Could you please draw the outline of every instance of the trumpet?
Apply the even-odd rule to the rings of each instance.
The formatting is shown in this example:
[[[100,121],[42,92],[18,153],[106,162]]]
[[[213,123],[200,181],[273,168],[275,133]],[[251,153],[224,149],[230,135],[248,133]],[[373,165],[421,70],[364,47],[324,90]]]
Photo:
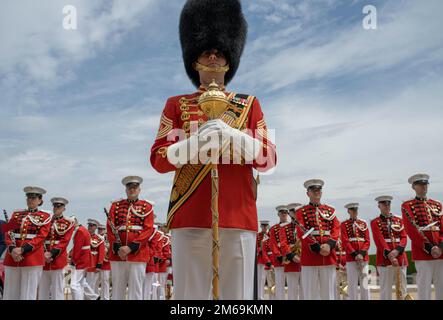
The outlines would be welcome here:
[[[301,253],[301,240],[299,239],[297,239],[295,244],[291,245],[291,250],[290,254],[296,255],[300,257]],[[289,260],[285,255],[283,258],[283,264],[288,264],[293,261]]]
[[[409,294],[405,294],[402,289],[402,285],[401,266],[399,265],[395,267],[396,269],[396,281],[395,285],[396,299],[399,300],[414,300],[414,298]],[[397,242],[395,242],[395,237],[392,231],[392,226],[388,224],[388,229],[390,233],[391,239],[391,241],[393,245]]]

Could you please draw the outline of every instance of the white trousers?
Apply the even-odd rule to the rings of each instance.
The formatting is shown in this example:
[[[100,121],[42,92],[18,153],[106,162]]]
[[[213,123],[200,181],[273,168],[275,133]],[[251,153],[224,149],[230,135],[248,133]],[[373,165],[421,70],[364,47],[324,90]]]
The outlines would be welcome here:
[[[101,300],[110,300],[110,282],[111,270],[101,270],[99,271],[100,277],[100,282],[101,290],[100,294]]]
[[[154,282],[155,274],[154,272],[148,272],[150,273],[146,273],[145,276],[143,288],[143,300],[151,300],[154,298],[152,297],[153,291],[153,286]]]
[[[417,275],[416,282],[417,280],[418,300],[430,300],[432,288],[431,287],[432,283],[434,284],[435,292],[435,296],[436,300],[443,300],[443,260],[419,261],[419,260],[414,262],[417,270]]]
[[[158,279],[159,285],[157,290],[157,294],[158,300],[165,300],[165,292],[167,279],[168,273],[166,272],[164,273],[158,273]]]
[[[128,300],[143,300],[143,284],[145,276],[146,267],[146,263],[140,262],[111,261],[112,277],[112,300],[126,300],[126,288],[128,292],[127,297]]]
[[[71,272],[71,286],[70,284],[71,289],[72,299],[75,300],[84,300],[85,298],[88,300],[97,300],[98,296],[89,285],[86,280],[86,269],[77,269],[73,268]]]
[[[211,229],[195,228],[172,229],[172,250],[174,285],[174,299],[179,300],[187,299],[192,300],[205,300],[212,299],[212,238]],[[229,299],[236,300],[249,300],[253,299],[255,253],[256,239],[256,233],[251,231],[223,228],[219,228],[219,235],[220,252],[219,261],[219,300]]]
[[[303,294],[303,299],[308,300],[334,300],[335,296],[336,286],[336,268],[334,264],[329,266],[302,266],[301,271],[301,278]]]
[[[63,269],[58,270],[43,270],[41,278],[38,289],[38,300],[64,300],[64,276]]]
[[[153,279],[152,290],[152,300],[158,300],[158,288],[160,284],[159,285],[159,280],[158,273],[154,273]]]
[[[302,300],[301,293],[302,290],[300,284],[301,286],[300,277],[300,272],[287,272],[285,273],[286,277],[288,292],[288,300]]]
[[[346,265],[347,272],[348,292],[348,300],[359,300],[358,288],[360,283],[360,300],[370,300],[369,279],[369,267],[367,262],[362,262],[361,264],[362,268],[362,272],[359,271],[359,266],[357,262],[347,262]]]
[[[43,268],[42,266],[28,267],[11,267],[5,266],[5,274],[4,293],[3,300],[37,300],[37,291],[40,280],[42,274]]]
[[[376,266],[380,277],[379,281],[380,287],[380,300],[392,300],[392,287],[396,282],[397,268],[390,266],[386,267],[380,266]],[[407,284],[406,273],[407,267],[400,267],[400,277],[403,295],[407,295]]]
[[[257,264],[257,281],[258,299],[260,300],[264,300],[264,287],[266,279],[266,274],[265,265],[261,264]]]
[[[284,271],[284,267],[276,267],[274,268],[275,272],[275,299],[278,300],[285,300],[285,285],[286,275]]]
[[[86,275],[86,281],[90,288],[92,289],[93,295],[88,294],[90,293],[85,292],[85,300],[96,300],[99,296],[99,292],[98,290],[99,286],[99,282],[100,276],[99,272],[87,272]]]

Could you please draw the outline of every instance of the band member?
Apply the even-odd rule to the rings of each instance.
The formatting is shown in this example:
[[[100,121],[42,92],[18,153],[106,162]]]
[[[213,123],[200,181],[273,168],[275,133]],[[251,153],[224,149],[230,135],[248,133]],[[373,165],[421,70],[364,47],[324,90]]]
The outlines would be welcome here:
[[[39,300],[64,300],[64,269],[67,265],[68,261],[67,256],[67,248],[72,236],[75,226],[75,222],[73,219],[63,216],[68,200],[60,197],[50,199],[53,205],[53,211],[52,224],[48,235],[45,241],[45,253],[44,251],[45,264],[39,286],[38,295]]]
[[[208,137],[222,137],[222,144],[211,149],[212,154],[229,153],[218,166],[219,258],[218,276],[219,282],[219,299],[253,299],[255,241],[258,223],[253,168],[263,172],[275,166],[275,148],[267,138],[267,129],[258,99],[253,96],[226,92],[225,87],[233,78],[238,68],[247,33],[247,24],[242,12],[240,0],[188,0],[184,6],[180,20],[180,36],[186,72],[199,91],[192,94],[176,96],[168,99],[162,114],[158,134],[152,147],[150,161],[155,170],[161,173],[175,171],[175,175],[168,213],[168,227],[171,231],[172,241],[175,299],[212,299],[212,245],[212,221],[211,208],[212,190],[211,165],[204,160],[207,151],[204,147]],[[214,80],[231,104],[219,119],[208,121],[208,117],[198,106],[198,98],[206,91]],[[176,130],[183,130],[187,139],[178,139]]]
[[[128,287],[128,292],[127,296],[128,300],[142,300],[143,296],[143,282],[145,275],[146,262],[149,254],[147,244],[148,240],[154,231],[153,226],[154,219],[153,208],[153,203],[138,198],[141,191],[140,185],[143,181],[142,177],[134,176],[129,176],[122,179],[122,183],[126,188],[127,199],[117,200],[112,203],[109,213],[109,218],[107,222],[107,232],[109,239],[111,250],[110,258],[112,273],[112,300],[122,300],[126,299],[126,291]]]
[[[369,270],[368,262],[369,260],[368,252],[370,245],[370,239],[368,225],[365,221],[358,218],[358,213],[359,203],[352,203],[345,205],[351,218],[341,223],[341,238],[342,244],[346,252],[346,262],[348,291],[348,296],[350,300],[358,300],[358,286],[360,283],[360,300],[369,300],[369,295],[370,293],[368,284],[369,278],[368,274]]]
[[[263,239],[262,254],[263,258],[264,258],[266,278],[266,283],[268,290],[269,300],[275,300],[275,274],[274,270],[273,261],[275,262],[275,259],[272,253],[270,238],[269,239],[269,234],[266,234]]]
[[[160,254],[161,248],[161,244],[162,232],[158,229],[158,225],[156,225],[153,233],[149,239],[147,245],[149,253],[146,266],[145,273],[145,277],[143,287],[143,300],[157,300],[157,290],[154,286],[157,282],[157,275],[158,261]]]
[[[280,228],[281,250],[280,250],[283,257],[283,262],[288,291],[288,300],[302,300],[302,293],[300,277],[301,265],[300,266],[301,244],[300,240],[297,240],[296,229],[294,222],[296,209],[300,208],[302,205],[298,203],[292,203],[287,206],[291,218],[291,222],[285,225]]]
[[[285,300],[285,283],[286,281],[283,262],[283,254],[281,251],[281,238],[280,229],[285,225],[289,224],[288,219],[288,214],[289,212],[286,206],[282,205],[276,207],[280,221],[275,225],[270,228],[269,233],[270,240],[272,253],[275,258],[273,265],[275,274],[275,280],[276,300]]]
[[[51,214],[38,209],[43,203],[42,197],[46,192],[43,188],[30,186],[24,188],[27,201],[27,209],[15,211],[11,216],[8,224],[10,229],[5,235],[6,244],[8,247],[4,262],[5,269],[4,300],[37,300],[37,289],[45,262],[44,253],[44,242],[50,230],[51,224]]]
[[[109,252],[110,248],[106,233],[106,225],[99,224],[98,229],[98,234],[103,238],[105,246],[105,254],[102,267],[99,269],[100,277],[100,285],[101,289],[100,296],[101,300],[110,300],[110,283],[111,267],[109,259]]]
[[[71,259],[71,264],[73,268],[71,272],[71,282],[70,286],[73,300],[84,300],[86,295],[90,301],[98,299],[98,296],[89,285],[86,280],[86,270],[92,266],[91,243],[91,236],[89,231],[82,225],[80,225],[75,217],[71,217],[75,222],[75,227],[73,235],[73,247],[70,253]]]
[[[322,191],[324,184],[323,180],[315,179],[305,181],[304,186],[307,190],[307,195],[310,199],[310,203],[300,208],[295,212],[297,228],[297,237],[302,241],[301,260],[301,274],[303,293],[303,298],[307,300],[313,300],[319,298],[323,300],[334,300],[336,287],[336,256],[335,247],[339,237],[340,227],[340,223],[336,215],[336,210],[332,207],[321,203]]]
[[[348,283],[347,279],[346,260],[346,252],[342,244],[341,238],[339,238],[336,245],[336,253],[337,257],[336,268],[337,284],[335,300],[348,300]]]
[[[263,249],[263,244],[265,237],[268,238],[267,234],[269,229],[269,221],[264,220],[260,222],[261,231],[257,235],[257,276],[258,300],[264,300],[264,287],[266,280],[266,274],[265,270],[266,264],[269,260],[267,257],[267,253]]]
[[[425,174],[418,174],[409,178],[409,182],[416,195],[415,199],[409,200],[402,204],[402,214],[406,231],[412,243],[412,258],[415,262],[415,266],[417,270],[417,281],[418,299],[427,300],[431,300],[431,285],[434,284],[435,292],[435,298],[438,300],[443,300],[443,257],[442,253],[443,245],[443,218],[442,205],[440,202],[427,198],[429,182],[429,175]]]
[[[101,270],[105,256],[105,246],[104,239],[95,232],[100,224],[97,220],[93,219],[88,219],[88,231],[91,237],[91,266],[87,269],[86,280],[88,284],[92,289],[95,294],[92,297],[85,293],[86,300],[92,299],[96,299],[100,296],[99,293],[99,283],[100,275],[99,271]]]
[[[171,263],[171,243],[170,238],[167,234],[164,224],[159,224],[159,228],[163,236],[160,241],[160,255],[158,263],[158,268],[157,272],[159,285],[157,294],[158,300],[165,300],[165,292],[168,273],[168,268]]]
[[[375,199],[378,203],[381,215],[371,221],[371,228],[375,244],[377,248],[376,259],[377,270],[380,276],[380,300],[392,300],[392,287],[397,278],[398,266],[400,269],[400,274],[401,290],[404,296],[407,292],[406,271],[408,263],[407,257],[404,251],[407,244],[407,235],[401,218],[392,214],[391,209],[392,196],[380,196]]]

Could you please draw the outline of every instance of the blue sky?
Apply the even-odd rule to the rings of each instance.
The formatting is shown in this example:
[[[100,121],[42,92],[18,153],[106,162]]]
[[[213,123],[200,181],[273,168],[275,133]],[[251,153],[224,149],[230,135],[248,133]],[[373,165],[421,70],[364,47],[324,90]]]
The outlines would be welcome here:
[[[279,161],[275,173],[261,178],[258,205],[260,218],[276,221],[275,206],[292,202],[307,202],[302,183],[309,178],[325,179],[324,201],[336,207],[342,220],[348,217],[342,206],[349,202],[361,202],[361,217],[368,221],[377,215],[375,196],[389,192],[395,197],[393,211],[398,214],[400,203],[413,195],[406,178],[417,172],[427,172],[432,176],[431,197],[442,200],[443,187],[443,154],[442,145],[443,125],[443,40],[441,14],[443,3],[438,0],[421,1],[259,0],[242,0],[249,27],[248,41],[237,76],[227,89],[253,94],[261,101],[269,128],[275,129]],[[172,174],[160,175],[153,170],[148,161],[148,152],[156,132],[166,97],[194,90],[184,71],[178,37],[178,18],[184,1],[134,0],[130,2],[121,0],[25,1],[2,1],[0,13],[0,174],[0,206],[10,211],[25,205],[22,189],[25,185],[40,185],[48,190],[47,200],[53,196],[64,196],[72,200],[68,210],[84,221],[89,217],[104,221],[102,210],[110,201],[124,196],[121,177],[137,173],[145,178],[143,196],[156,202],[156,213],[161,221],[165,219]],[[62,29],[63,6],[68,4],[77,7],[78,29],[69,31]],[[378,30],[364,30],[362,8],[368,4],[375,5],[378,13]],[[48,200],[43,207],[50,209]]]

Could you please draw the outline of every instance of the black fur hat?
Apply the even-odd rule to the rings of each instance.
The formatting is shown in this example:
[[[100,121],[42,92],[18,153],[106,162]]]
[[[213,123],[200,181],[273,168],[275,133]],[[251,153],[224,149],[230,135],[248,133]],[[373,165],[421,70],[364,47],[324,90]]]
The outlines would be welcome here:
[[[229,71],[225,74],[225,84],[228,84],[234,76],[238,68],[246,40],[247,34],[247,23],[242,12],[240,0],[187,0],[181,13],[179,30],[184,62],[187,74],[197,88],[200,84],[200,80],[198,72],[193,68],[193,64],[205,50],[216,49],[222,52],[226,57],[230,67]]]

